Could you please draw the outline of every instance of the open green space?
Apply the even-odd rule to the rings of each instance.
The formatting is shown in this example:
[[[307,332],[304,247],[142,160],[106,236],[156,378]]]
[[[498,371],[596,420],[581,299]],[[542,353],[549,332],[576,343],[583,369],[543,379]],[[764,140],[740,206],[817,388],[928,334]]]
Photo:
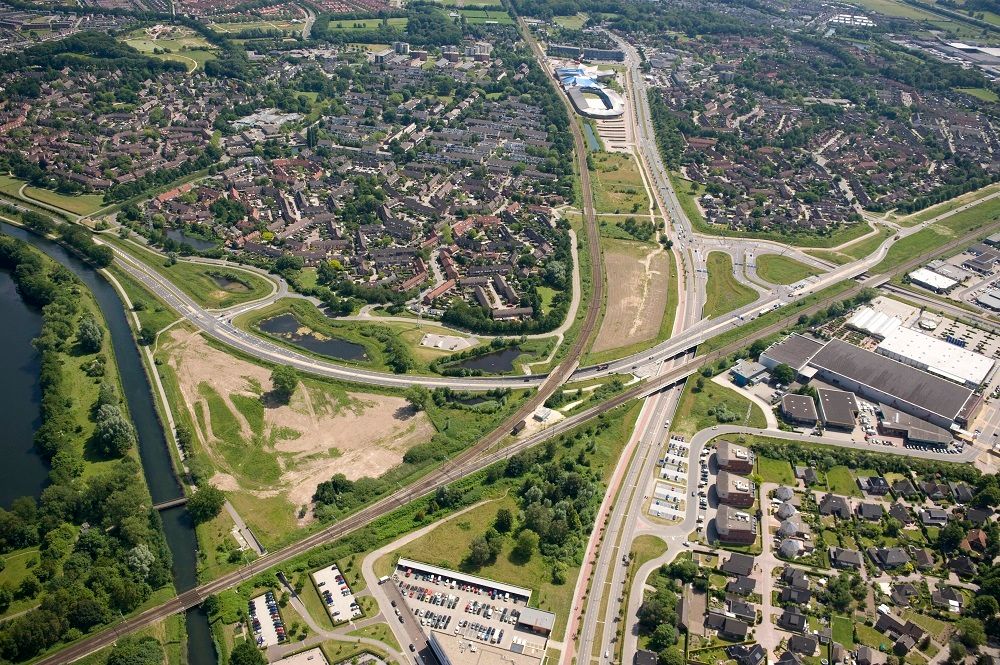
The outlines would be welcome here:
[[[957,91],[965,93],[978,99],[985,102],[994,103],[1000,101],[1000,96],[995,92],[989,89],[980,87],[975,87],[971,88],[956,88]]]
[[[383,23],[383,19],[374,18],[372,19],[340,19],[332,18],[328,27],[328,31],[335,32],[346,32],[378,29]],[[386,25],[393,26],[402,30],[407,26],[408,19],[404,17],[398,17],[394,18],[384,18]]]
[[[956,209],[964,205],[971,204],[980,205],[976,202],[1000,191],[1000,184],[992,184],[974,191],[969,192],[911,214],[893,218],[896,222],[903,226],[912,226],[927,221]]]
[[[591,158],[594,167],[591,176],[595,207],[598,213],[648,213],[650,204],[637,162],[631,154],[611,153],[592,153]]]
[[[140,326],[154,331],[158,331],[179,319],[179,315],[170,308],[161,300],[153,295],[117,266],[113,264],[107,269],[126,293],[140,322]]]
[[[719,251],[709,252],[707,259],[708,279],[706,289],[706,301],[702,312],[705,317],[714,318],[744,306],[757,300],[759,296],[755,290],[737,281],[733,273],[733,263],[730,255]]]
[[[767,482],[790,486],[796,483],[793,470],[791,464],[785,460],[774,459],[762,456],[757,456],[756,463],[756,473],[761,477],[761,482]]]
[[[468,24],[513,24],[513,20],[509,14],[505,11],[493,10],[471,9],[460,9],[459,12]]]
[[[745,397],[733,390],[719,385],[700,375],[694,375],[688,378],[671,427],[672,432],[687,436],[691,436],[701,430],[720,424],[731,424],[762,428],[766,428],[766,420],[760,408]]]
[[[812,256],[841,265],[866,257],[876,251],[884,241],[895,233],[895,229],[884,227],[879,227],[878,232],[866,238],[861,239],[846,246],[839,250],[805,250]]]
[[[751,231],[733,230],[721,225],[709,223],[704,217],[695,199],[704,193],[704,186],[686,179],[677,173],[670,173],[670,180],[683,210],[696,231],[715,236],[770,240],[799,247],[818,248],[835,247],[859,238],[869,232],[870,228],[867,224],[859,223],[838,226],[828,235],[804,232],[800,233],[784,233],[780,231]]]
[[[40,562],[38,547],[30,547],[11,552],[0,557],[4,567],[0,570],[0,585],[9,589],[17,589],[21,583],[33,570]],[[13,599],[6,611],[0,613],[0,617],[16,614],[26,610],[38,604],[38,598],[17,596]]]
[[[577,14],[565,16],[556,16],[552,19],[555,24],[561,27],[572,30],[580,30],[589,18],[587,14],[579,11]]]
[[[834,466],[826,472],[828,489],[835,494],[859,497],[863,495],[858,486],[853,472],[847,466]]]
[[[785,285],[792,284],[811,276],[819,274],[818,270],[797,260],[785,256],[774,254],[764,254],[758,256],[756,260],[756,270],[758,275],[768,283]]]
[[[273,291],[273,283],[257,274],[230,266],[218,266],[179,260],[173,265],[169,265],[169,260],[161,255],[131,242],[122,240],[106,233],[101,239],[127,252],[167,278],[200,305],[210,309],[221,309],[265,297]]]
[[[403,651],[387,623],[380,622],[349,632],[350,636],[364,637],[377,640],[386,644],[395,650],[400,652]]]
[[[253,30],[270,31],[276,30],[287,33],[300,32],[303,26],[301,21],[295,22],[284,20],[262,20],[243,22],[223,22],[210,24],[210,27],[217,32],[224,33],[236,33]]]
[[[995,198],[953,215],[933,224],[894,243],[883,260],[871,269],[871,273],[884,273],[892,270],[914,257],[923,255],[959,236],[965,235],[978,229],[983,229],[1000,219],[1000,198]]]
[[[103,195],[97,194],[89,194],[67,195],[50,190],[27,186],[22,190],[25,198],[51,206],[76,215],[90,215],[105,206]]]
[[[202,36],[186,29],[174,28],[163,37],[153,38],[153,35],[143,30],[134,31],[125,37],[124,42],[144,54],[157,59],[176,61],[185,64],[190,72],[203,67],[207,61],[216,57],[213,46]]]

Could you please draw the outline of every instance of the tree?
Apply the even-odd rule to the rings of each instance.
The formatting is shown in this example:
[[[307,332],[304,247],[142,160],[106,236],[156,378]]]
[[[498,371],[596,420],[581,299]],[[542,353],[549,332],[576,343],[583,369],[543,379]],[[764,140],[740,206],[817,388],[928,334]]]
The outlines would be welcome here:
[[[674,646],[660,652],[658,655],[658,661],[659,665],[684,665],[686,661],[683,652],[678,647]]]
[[[77,340],[82,351],[86,353],[95,353],[101,350],[104,336],[104,331],[92,313],[88,312],[82,316],[77,332]]]
[[[118,406],[110,404],[106,404],[99,407],[96,418],[96,425],[94,433],[95,438],[105,454],[123,456],[128,452],[135,443],[135,433],[131,424],[125,417]]]
[[[207,615],[211,617],[221,611],[222,607],[221,601],[217,595],[211,594],[204,599],[202,606]]]
[[[272,372],[271,377],[274,393],[278,399],[285,403],[289,402],[299,382],[299,377],[297,372],[292,366],[280,365]]]
[[[957,641],[952,641],[949,646],[949,661],[953,663],[958,663],[963,661],[967,654],[967,650],[964,645]]]
[[[986,643],[986,637],[983,622],[978,619],[967,617],[959,619],[956,623],[958,638],[961,643],[968,648],[973,649],[981,646]]]
[[[687,559],[677,559],[670,564],[666,568],[667,575],[684,583],[692,582],[699,575],[699,567],[693,560]]]
[[[139,637],[131,635],[123,638],[116,643],[108,657],[105,665],[160,665],[164,659],[164,655],[162,647],[156,639],[150,636]]]
[[[231,653],[229,661],[230,665],[267,665],[267,660],[259,649],[254,645],[246,640],[236,645]]]
[[[494,523],[494,528],[501,533],[506,533],[510,532],[513,526],[513,516],[510,510],[506,508],[502,508],[498,510]]]
[[[415,385],[408,388],[405,392],[405,397],[411,406],[416,411],[425,411],[431,400],[431,393],[425,386]]]
[[[972,599],[969,608],[969,614],[973,617],[983,620],[1000,613],[1000,604],[993,596],[985,595],[978,595]]]
[[[523,529],[517,537],[516,543],[512,551],[512,555],[514,559],[522,563],[529,561],[532,555],[538,546],[539,540],[539,536],[533,531],[529,529]]]
[[[771,372],[774,379],[780,383],[786,385],[790,385],[796,379],[796,373],[793,368],[786,364],[782,363],[775,366]]]
[[[965,531],[957,522],[951,522],[939,531],[937,544],[941,551],[947,553],[955,550],[966,536]]]
[[[187,504],[188,511],[195,523],[201,523],[209,521],[215,517],[221,512],[226,500],[224,493],[216,487],[206,484],[195,491],[190,498]]]

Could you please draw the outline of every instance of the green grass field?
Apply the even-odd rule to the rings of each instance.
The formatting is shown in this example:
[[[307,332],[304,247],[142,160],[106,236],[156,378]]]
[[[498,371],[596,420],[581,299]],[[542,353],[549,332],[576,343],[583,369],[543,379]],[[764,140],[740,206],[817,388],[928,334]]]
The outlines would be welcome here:
[[[205,62],[216,57],[213,46],[201,36],[188,31],[177,31],[172,37],[153,39],[144,31],[135,31],[124,39],[125,43],[144,54],[155,58],[180,62],[187,66],[190,73],[201,67],[204,67]]]
[[[513,20],[509,14],[505,11],[472,9],[460,9],[459,12],[469,24],[483,24],[487,23],[506,24],[513,24]]]
[[[834,466],[827,471],[827,484],[830,491],[836,494],[861,497],[862,494],[856,482],[855,477],[851,470],[845,466]]]
[[[956,90],[970,95],[984,102],[995,103],[1000,101],[1000,97],[994,91],[984,88],[977,87],[973,88],[956,88]]]
[[[80,216],[91,215],[105,205],[103,195],[95,194],[66,195],[50,190],[28,186],[24,188],[23,193],[27,199],[40,202]]]
[[[334,18],[330,21],[328,30],[334,32],[346,32],[368,30],[376,29],[382,25],[382,19],[348,19],[338,20]],[[386,18],[387,25],[402,29],[406,27],[408,19],[404,17],[398,18]]]
[[[761,409],[745,397],[732,390],[705,379],[703,388],[700,392],[696,392],[699,374],[688,378],[671,427],[672,432],[687,436],[691,436],[701,430],[720,424],[718,417],[708,412],[714,407],[725,405],[729,411],[737,415],[737,419],[732,424],[761,428],[766,427],[766,420]]]
[[[891,218],[902,226],[912,226],[934,218],[967,204],[975,202],[1000,190],[1000,184],[992,184],[977,190],[963,194],[947,201],[929,207],[908,215]]]
[[[298,32],[302,30],[302,21],[297,22],[277,20],[274,21],[264,20],[248,22],[213,23],[209,26],[217,32],[226,33],[236,33],[248,30],[278,30],[287,33]]]
[[[878,232],[870,237],[851,244],[838,251],[832,250],[805,250],[810,254],[818,258],[829,261],[840,265],[863,258],[875,252],[884,241],[896,232],[891,228],[881,227]]]
[[[592,159],[595,169],[591,172],[595,207],[598,213],[648,213],[650,203],[635,158],[631,155],[615,153],[592,153]]]
[[[703,311],[704,316],[713,318],[744,306],[758,299],[758,293],[751,288],[737,281],[733,273],[733,265],[731,256],[723,252],[715,251],[709,253],[707,260],[708,278],[706,300]]]
[[[787,461],[758,456],[757,459],[757,473],[761,478],[761,482],[768,482],[777,483],[783,485],[794,485],[796,482],[791,464]]]
[[[773,284],[780,284],[785,285],[792,284],[808,277],[819,274],[819,271],[801,262],[791,258],[774,254],[764,254],[757,257],[757,274],[763,279]]]
[[[553,22],[557,25],[564,28],[572,30],[580,30],[588,19],[588,14],[581,12],[578,13],[570,16],[557,16],[553,18]]]
[[[985,202],[933,224],[893,244],[883,260],[871,269],[871,273],[882,273],[891,271],[912,258],[929,252],[953,239],[984,227],[1000,219],[1000,197]]]

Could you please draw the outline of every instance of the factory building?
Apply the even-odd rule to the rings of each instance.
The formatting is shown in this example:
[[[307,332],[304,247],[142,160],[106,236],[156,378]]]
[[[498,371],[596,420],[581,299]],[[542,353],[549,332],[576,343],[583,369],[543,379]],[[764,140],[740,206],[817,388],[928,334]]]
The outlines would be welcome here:
[[[809,360],[824,347],[824,342],[796,333],[778,342],[774,343],[762,352],[758,361],[769,370],[773,370],[778,365],[785,364],[800,372],[807,366]]]
[[[915,285],[939,294],[944,294],[952,291],[959,283],[955,280],[925,268],[920,268],[908,274],[909,281]]]
[[[992,359],[941,339],[923,334],[910,328],[898,327],[885,337],[876,348],[876,353],[973,389],[977,388],[988,380],[992,374],[995,364]]]

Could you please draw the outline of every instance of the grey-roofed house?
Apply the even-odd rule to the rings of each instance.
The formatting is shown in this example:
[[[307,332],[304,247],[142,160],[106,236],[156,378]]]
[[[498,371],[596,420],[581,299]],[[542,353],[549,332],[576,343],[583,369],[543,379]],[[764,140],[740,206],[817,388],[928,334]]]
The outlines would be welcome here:
[[[832,546],[828,550],[829,558],[832,566],[836,568],[846,568],[858,570],[863,566],[863,560],[859,551]]]
[[[809,580],[807,574],[802,569],[786,566],[783,570],[781,576],[781,582],[789,586],[800,589],[809,589]]]
[[[964,604],[964,598],[962,594],[952,587],[942,584],[935,589],[931,594],[931,601],[934,606],[949,611],[956,612],[960,612]]]
[[[658,665],[659,659],[658,655],[654,652],[646,650],[640,650],[636,652],[634,659],[634,665]]]
[[[781,411],[784,417],[790,422],[803,425],[814,428],[819,418],[814,399],[807,395],[787,394],[782,397]]]
[[[890,597],[894,604],[901,607],[907,607],[910,603],[910,598],[919,595],[919,591],[912,583],[904,582],[892,586],[891,590]]]
[[[803,482],[807,487],[819,483],[819,477],[815,470],[811,467],[801,466],[796,466],[794,470],[796,478],[803,481]]]
[[[913,557],[914,563],[918,570],[927,570],[934,567],[936,562],[933,554],[928,548],[918,548],[913,553]]]
[[[947,524],[950,516],[948,512],[939,508],[926,508],[920,511],[920,522],[926,526],[943,526]]]
[[[985,524],[989,521],[993,513],[992,509],[988,508],[971,508],[966,511],[966,519],[976,525],[981,526]]]
[[[892,491],[898,496],[904,497],[918,495],[918,491],[910,479],[901,479],[896,481],[892,485]]]
[[[801,657],[791,651],[785,651],[779,658],[776,663],[776,665],[802,665]]]
[[[961,577],[973,577],[977,571],[977,567],[974,561],[969,557],[965,555],[959,555],[948,561],[947,565],[948,569],[954,572]]]
[[[915,521],[911,512],[903,503],[895,502],[890,505],[888,512],[890,516],[905,525],[911,524]]]
[[[955,501],[958,503],[965,504],[972,501],[974,492],[972,488],[967,484],[963,482],[953,482],[949,481],[948,484]]]
[[[883,665],[886,661],[886,655],[877,650],[867,646],[862,645],[858,647],[856,654],[856,662],[860,665]]]
[[[878,521],[882,519],[884,512],[882,505],[874,503],[859,503],[857,509],[859,518],[866,521]]]
[[[720,570],[729,575],[744,577],[752,573],[754,566],[754,557],[744,554],[738,553],[734,553],[721,565]]]
[[[785,587],[781,589],[779,600],[784,603],[789,603],[800,606],[803,606],[809,602],[811,598],[811,591],[808,589],[804,589],[792,587]]]
[[[746,601],[730,598],[727,602],[727,608],[729,612],[738,619],[752,624],[756,622],[757,616],[755,607]]]
[[[807,656],[811,656],[815,653],[818,643],[817,638],[811,635],[792,635],[788,641],[788,646],[789,650]]]
[[[532,632],[542,635],[549,635],[554,627],[555,617],[553,613],[528,607],[522,607],[517,620],[517,625],[526,627]]]
[[[867,494],[877,496],[883,496],[889,493],[890,489],[888,482],[882,476],[863,476],[857,478],[857,483],[860,489]]]
[[[726,590],[727,593],[741,596],[747,596],[754,592],[755,588],[755,583],[754,579],[748,576],[739,576],[727,583]]]
[[[848,430],[853,430],[856,424],[856,417],[859,410],[856,398],[852,393],[840,390],[819,389],[819,415],[824,427],[831,429]]]
[[[838,339],[833,339],[808,362],[817,370],[817,375],[821,380],[849,391],[860,394],[873,401],[885,404],[947,429],[953,424],[965,425],[975,417],[982,405],[982,398],[967,388],[875,353],[863,349]]]
[[[704,623],[705,627],[716,630],[719,636],[730,641],[741,641],[745,640],[750,627],[744,622],[732,617],[728,617],[722,614],[715,612],[708,612]]]
[[[842,519],[847,519],[851,517],[851,510],[848,502],[845,497],[828,493],[821,498],[819,506],[820,514],[826,516],[833,515]]]
[[[791,607],[785,609],[779,617],[777,622],[778,626],[786,630],[794,632],[800,632],[805,630],[807,625],[807,618],[798,607]]]
[[[767,375],[767,368],[763,365],[755,361],[745,359],[740,361],[729,370],[735,385],[742,387],[754,385],[762,381]]]
[[[893,569],[904,565],[910,562],[911,558],[905,549],[898,547],[882,548],[870,547],[867,551],[869,556],[876,564],[885,569]]]
[[[767,651],[760,644],[748,645],[738,644],[727,647],[725,651],[729,657],[737,662],[737,665],[762,665],[766,662]]]

